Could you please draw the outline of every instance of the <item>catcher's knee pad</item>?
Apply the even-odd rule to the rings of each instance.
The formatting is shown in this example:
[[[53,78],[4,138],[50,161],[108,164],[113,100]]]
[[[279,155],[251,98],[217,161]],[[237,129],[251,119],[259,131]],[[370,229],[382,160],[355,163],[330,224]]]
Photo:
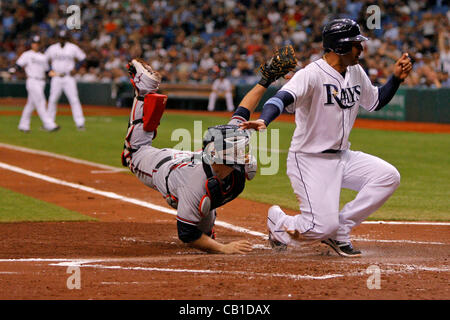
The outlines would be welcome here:
[[[149,94],[144,97],[143,114],[143,129],[148,132],[155,131],[159,124],[166,105],[167,99],[167,95],[155,94]]]

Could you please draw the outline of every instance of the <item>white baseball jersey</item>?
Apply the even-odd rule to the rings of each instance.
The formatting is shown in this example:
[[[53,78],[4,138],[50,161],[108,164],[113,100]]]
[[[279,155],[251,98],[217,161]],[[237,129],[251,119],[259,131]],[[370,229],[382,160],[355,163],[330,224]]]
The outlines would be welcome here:
[[[231,83],[228,79],[222,79],[218,78],[213,82],[212,87],[213,90],[219,92],[226,92],[231,91],[232,88]]]
[[[311,63],[303,69],[298,72],[279,90],[289,92],[294,98],[294,102],[285,109],[289,112],[295,112],[296,128],[293,135],[290,152],[319,153],[329,149],[340,150],[347,150],[350,146],[348,138],[358,113],[358,107],[360,106],[369,111],[373,111],[378,105],[378,88],[373,85],[365,72],[360,65],[349,66],[344,77],[324,60],[320,59]],[[346,108],[339,106],[338,99]],[[333,94],[338,95],[336,99]]]
[[[35,108],[43,124],[44,129],[48,130],[52,130],[56,128],[56,124],[49,115],[46,110],[46,100],[44,92],[46,72],[49,68],[46,56],[40,52],[36,52],[32,50],[28,50],[21,55],[16,62],[16,64],[25,69],[27,77],[26,83],[26,87],[28,95],[28,99],[21,116],[18,128],[21,130],[26,131],[30,130],[32,114]]]
[[[76,80],[69,74],[75,67],[75,59],[80,60],[84,60],[86,57],[85,53],[75,44],[68,42],[62,47],[60,43],[52,44],[46,51],[45,54],[50,61],[51,59],[51,69],[60,75],[58,76],[52,77],[48,105],[48,112],[51,118],[55,121],[57,110],[57,103],[63,91],[70,103],[73,117],[75,123],[78,128],[84,128],[85,120],[83,113],[81,104],[79,100]]]
[[[379,158],[359,151],[351,151],[348,139],[360,106],[369,111],[374,111],[379,103],[378,88],[373,85],[360,65],[348,66],[344,77],[323,59],[318,59],[296,73],[291,80],[280,89],[292,95],[294,102],[285,109],[291,112],[295,111],[296,128],[294,132],[287,160],[287,171],[293,190],[299,200],[301,214],[293,216],[285,215],[279,207],[272,208],[272,216],[280,216],[276,221],[268,219],[268,227],[275,240],[288,244],[293,240],[285,230],[297,230],[304,240],[321,240],[329,238],[346,243],[350,241],[350,232],[383,204],[399,185],[400,175],[393,166]],[[359,192],[355,198],[340,209],[340,196],[342,187]]]
[[[225,94],[226,103],[227,109],[231,113],[234,109],[233,99],[231,91],[232,91],[232,87],[231,82],[227,79],[222,79],[218,78],[213,82],[212,87],[212,92],[210,93],[208,105],[207,107],[208,111],[214,111],[218,92],[220,94]]]
[[[49,68],[48,62],[46,56],[40,52],[36,52],[32,50],[28,50],[21,55],[16,62],[16,64],[25,69],[26,74],[28,78],[31,78],[45,80],[46,72]]]
[[[76,45],[67,41],[63,47],[58,43],[52,45],[46,50],[45,54],[50,61],[51,59],[51,67],[55,72],[60,73],[70,73],[75,67],[75,59],[80,61],[86,59],[86,54]]]

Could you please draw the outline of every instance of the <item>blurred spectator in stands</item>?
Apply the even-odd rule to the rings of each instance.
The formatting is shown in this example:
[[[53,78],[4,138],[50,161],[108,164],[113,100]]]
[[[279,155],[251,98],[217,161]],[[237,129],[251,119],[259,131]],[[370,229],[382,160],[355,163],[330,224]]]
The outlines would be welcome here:
[[[71,31],[78,44],[88,55],[86,63],[87,71],[92,66],[98,69],[98,78],[107,70],[114,74],[118,68],[124,73],[126,61],[135,56],[140,56],[154,64],[155,69],[161,70],[164,82],[178,82],[182,81],[211,83],[214,79],[214,66],[218,66],[230,75],[229,80],[235,83],[254,83],[256,69],[263,58],[271,54],[273,48],[293,43],[302,66],[322,56],[321,39],[322,26],[332,18],[347,17],[357,19],[370,40],[365,43],[365,56],[362,62],[366,70],[370,70],[369,61],[377,61],[378,81],[383,84],[389,71],[383,67],[399,53],[406,51],[416,54],[416,49],[422,56],[420,65],[407,80],[408,85],[431,85],[437,87],[443,69],[449,72],[449,51],[448,38],[450,14],[448,1],[436,0],[425,1],[413,0],[339,0],[327,2],[316,0],[305,1],[293,0],[249,0],[195,1],[137,0],[129,1],[107,0],[92,1],[79,1],[82,17],[82,29]],[[61,0],[31,1],[0,1],[0,54],[10,65],[24,49],[24,44],[31,33],[39,33],[46,47],[52,44],[56,34],[65,26],[67,15],[63,8],[71,1]],[[367,7],[373,4],[379,5],[382,14],[381,29],[370,30],[366,29]],[[414,81],[414,72],[417,78],[422,81]]]
[[[109,83],[113,81],[113,73],[109,70],[104,70],[99,79],[100,82],[103,83]]]
[[[439,45],[439,55],[440,67],[441,71],[445,72],[450,73],[450,32],[448,29],[442,28],[439,33],[438,43]]]
[[[97,82],[99,79],[97,73],[98,75],[98,72],[96,68],[92,66],[90,67],[89,67],[87,71],[80,79],[81,82]]]
[[[371,81],[374,86],[380,86],[383,84],[379,81],[379,77],[378,75],[379,73],[377,69],[375,68],[370,68],[368,72],[369,77]]]

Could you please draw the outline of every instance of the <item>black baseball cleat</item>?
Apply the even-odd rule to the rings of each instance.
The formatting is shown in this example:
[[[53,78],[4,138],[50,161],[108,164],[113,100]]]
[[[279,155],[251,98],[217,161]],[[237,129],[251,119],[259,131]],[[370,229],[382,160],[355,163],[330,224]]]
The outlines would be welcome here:
[[[361,252],[361,251],[354,248],[350,242],[343,242],[335,240],[334,240],[330,238],[325,240],[321,241],[322,243],[326,244],[332,248],[338,255],[345,257],[360,257],[362,253]]]
[[[18,130],[24,133],[29,133],[32,131],[29,129],[20,129]]]
[[[77,126],[77,130],[80,131],[86,131],[85,126]]]
[[[271,247],[273,249],[277,251],[283,251],[287,250],[287,245],[273,238],[272,234],[269,230],[269,235],[268,240]]]

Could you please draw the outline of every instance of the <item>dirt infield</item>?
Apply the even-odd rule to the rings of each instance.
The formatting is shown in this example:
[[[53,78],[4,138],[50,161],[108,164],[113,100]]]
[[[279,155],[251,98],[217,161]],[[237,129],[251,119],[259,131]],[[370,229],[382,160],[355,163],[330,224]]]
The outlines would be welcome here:
[[[247,255],[210,255],[185,247],[177,238],[175,217],[159,194],[143,185],[129,173],[42,155],[19,151],[3,146],[0,150],[2,157],[0,161],[0,186],[97,218],[98,222],[32,223],[0,223],[0,299],[249,299],[253,300],[328,299],[448,299],[450,295],[449,275],[450,224],[363,224],[353,232],[354,245],[362,249],[364,256],[359,259],[341,259],[322,245],[295,247],[281,253],[271,251],[265,239],[266,213],[269,205],[238,199],[218,210],[218,220],[230,224],[225,226],[217,226],[218,241],[228,241],[246,238],[254,245],[254,251]],[[69,289],[71,276],[78,272],[80,289]],[[379,271],[380,278],[379,289],[373,277]],[[148,203],[162,207],[146,207]]]

